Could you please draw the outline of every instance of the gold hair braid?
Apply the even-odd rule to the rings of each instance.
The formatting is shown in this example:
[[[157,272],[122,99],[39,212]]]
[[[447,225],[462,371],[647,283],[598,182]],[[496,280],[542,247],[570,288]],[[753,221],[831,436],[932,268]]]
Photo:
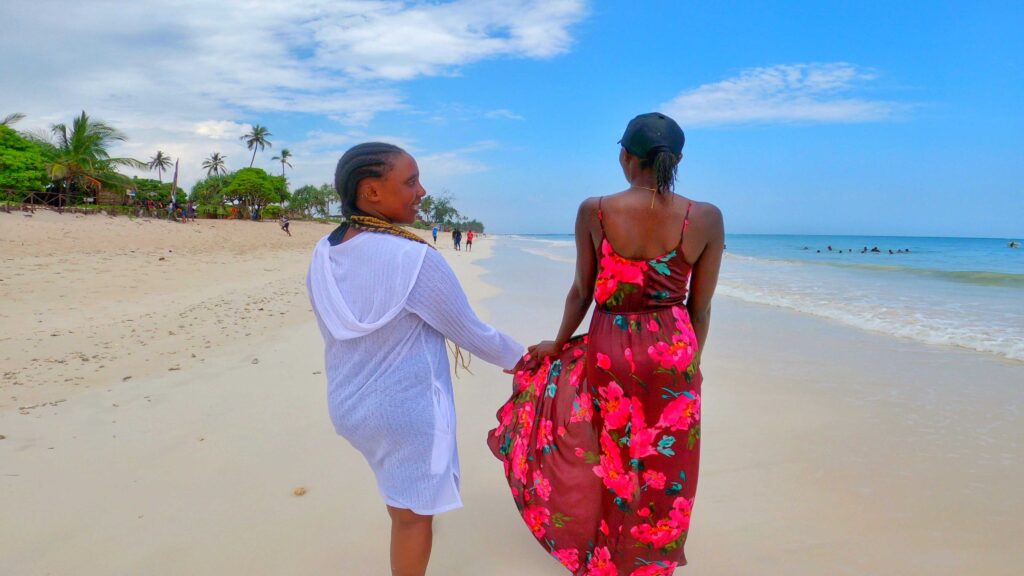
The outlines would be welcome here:
[[[347,218],[351,226],[364,231],[387,234],[400,237],[432,247],[431,245],[417,235],[393,224],[385,220],[371,216],[354,215]]]

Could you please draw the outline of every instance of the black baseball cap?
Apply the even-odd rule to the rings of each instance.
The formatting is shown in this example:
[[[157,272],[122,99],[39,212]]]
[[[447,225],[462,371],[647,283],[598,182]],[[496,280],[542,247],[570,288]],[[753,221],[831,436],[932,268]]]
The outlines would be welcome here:
[[[654,112],[639,115],[632,119],[627,126],[623,135],[619,142],[626,150],[635,156],[644,159],[649,158],[652,152],[658,149],[666,149],[677,156],[681,155],[685,140],[685,135],[679,125],[672,118],[660,113]]]

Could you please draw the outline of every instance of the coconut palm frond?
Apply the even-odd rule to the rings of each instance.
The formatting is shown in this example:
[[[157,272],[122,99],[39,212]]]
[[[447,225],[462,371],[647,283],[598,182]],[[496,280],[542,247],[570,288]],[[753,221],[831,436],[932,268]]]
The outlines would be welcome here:
[[[20,113],[11,113],[6,116],[0,121],[0,125],[6,126],[10,126],[24,119],[26,114]]]

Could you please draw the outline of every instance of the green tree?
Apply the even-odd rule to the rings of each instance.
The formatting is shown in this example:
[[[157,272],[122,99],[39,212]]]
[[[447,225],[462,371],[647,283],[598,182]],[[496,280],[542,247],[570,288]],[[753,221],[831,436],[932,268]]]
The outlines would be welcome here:
[[[473,219],[463,221],[462,225],[464,230],[472,230],[477,233],[484,233],[484,224],[474,219]]]
[[[291,168],[292,166],[288,160],[293,156],[289,149],[283,148],[281,152],[280,156],[275,156],[271,159],[275,161],[280,161],[282,168],[282,176],[286,175],[285,174],[285,166]]]
[[[8,198],[18,201],[24,200],[26,192],[43,192],[50,181],[47,171],[47,159],[42,148],[33,142],[22,137],[14,130],[0,123],[0,199]]]
[[[249,133],[239,138],[246,143],[248,149],[253,150],[253,156],[249,167],[252,168],[257,150],[261,151],[268,147],[272,147],[272,143],[267,139],[272,135],[266,127],[257,124],[253,124]]]
[[[460,218],[459,212],[454,206],[454,200],[447,190],[443,190],[439,195],[431,197],[430,206],[430,221],[434,223],[450,226],[459,222]],[[421,211],[423,204],[421,201]]]
[[[213,152],[210,157],[203,162],[202,167],[207,170],[207,175],[211,176],[219,174],[222,175],[227,174],[226,163],[226,157],[221,155],[219,152]]]
[[[232,175],[217,175],[215,174],[197,182],[193,186],[189,199],[202,206],[223,206],[225,202],[224,190],[230,185],[232,179]]]
[[[151,158],[147,165],[149,169],[157,171],[158,175],[158,180],[162,183],[162,172],[170,169],[173,164],[170,158],[161,151],[158,150],[155,156]]]
[[[419,210],[419,217],[421,221],[433,223],[433,207],[434,201],[433,197],[427,195],[422,198]]]
[[[172,183],[163,183],[157,180],[146,178],[133,177],[131,181],[131,187],[135,189],[138,200],[147,200],[151,199],[155,201],[165,203],[169,201]]]
[[[117,189],[126,187],[131,181],[116,170],[120,167],[144,168],[146,164],[132,158],[111,157],[109,149],[118,142],[126,141],[127,137],[120,131],[100,121],[93,120],[83,111],[72,123],[70,127],[62,123],[51,126],[49,139],[39,138],[35,141],[44,148],[48,157],[47,171],[51,179],[59,183],[60,187],[59,205],[74,192],[83,193],[90,191],[94,192],[105,187]]]
[[[232,174],[232,179],[229,185],[223,190],[223,196],[227,201],[242,203],[250,214],[254,210],[259,210],[269,204],[280,202],[284,193],[286,193],[286,181],[284,177],[268,175],[264,170],[257,168],[244,168]]]
[[[289,210],[299,212],[309,216],[328,217],[330,204],[334,197],[334,188],[329,184],[324,184],[319,187],[308,185],[303,186],[299,188],[292,193],[288,203]]]

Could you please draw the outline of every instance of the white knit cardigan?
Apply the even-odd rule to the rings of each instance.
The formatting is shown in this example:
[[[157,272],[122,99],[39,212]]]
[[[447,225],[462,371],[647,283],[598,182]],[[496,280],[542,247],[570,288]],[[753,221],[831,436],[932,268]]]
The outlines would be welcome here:
[[[391,235],[363,232],[332,248],[326,236],[318,242],[314,250],[306,285],[324,339],[329,413],[336,430],[364,455],[376,475],[379,489],[388,505],[424,514],[433,514],[461,507],[455,412],[445,337],[481,359],[504,368],[512,368],[525,351],[522,345],[478,319],[451,268],[440,254],[426,245]]]

